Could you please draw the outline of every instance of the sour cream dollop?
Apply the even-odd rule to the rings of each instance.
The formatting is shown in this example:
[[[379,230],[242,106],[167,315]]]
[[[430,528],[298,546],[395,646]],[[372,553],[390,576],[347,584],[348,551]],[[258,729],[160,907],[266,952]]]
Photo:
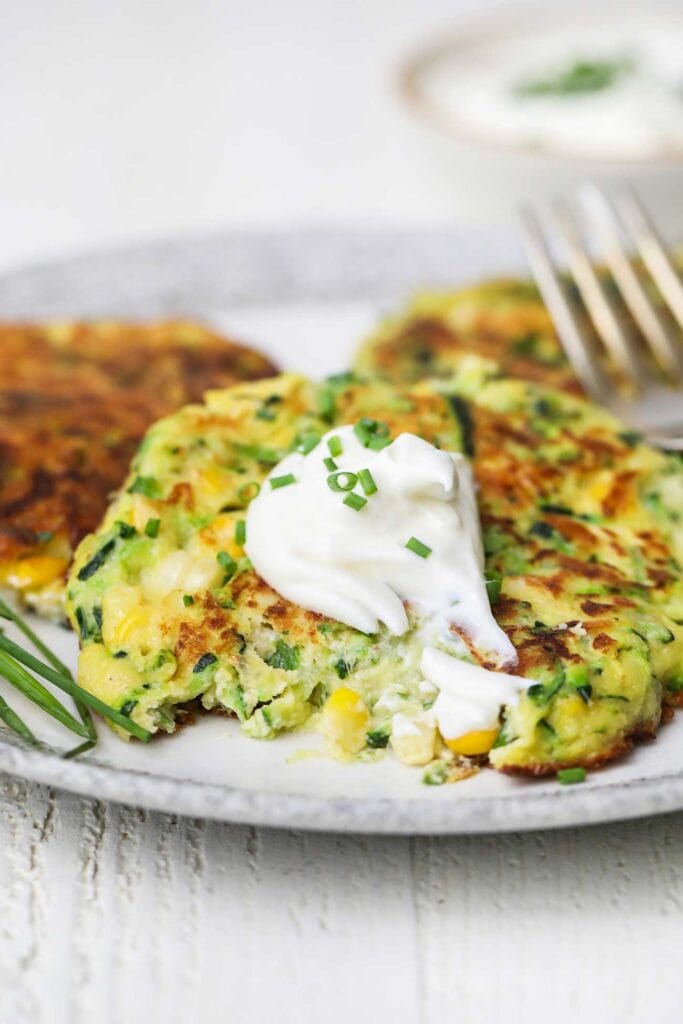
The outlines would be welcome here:
[[[450,623],[462,629],[481,653],[502,666],[516,661],[515,649],[492,615],[483,576],[484,558],[472,471],[464,455],[440,450],[414,434],[402,434],[378,452],[364,446],[351,425],[331,430],[310,453],[288,455],[275,467],[248,509],[246,551],[259,575],[288,600],[366,633],[375,633],[381,624],[398,637],[410,628],[404,601],[447,633]],[[338,471],[356,474],[367,468],[377,488],[359,511],[344,504],[345,493],[332,490],[328,482],[330,471],[323,460],[330,457],[329,439],[337,437],[343,451],[334,457]],[[413,538],[430,551],[426,558],[405,546]],[[276,486],[291,475],[295,482]],[[363,498],[360,482],[353,489]]]
[[[421,668],[426,680],[439,691],[432,710],[440,732],[444,739],[455,739],[474,731],[495,729],[498,725],[501,706],[509,707],[516,704],[520,695],[531,685],[532,680],[502,672],[494,672],[453,657],[442,651],[432,648],[425,648],[421,661]]]

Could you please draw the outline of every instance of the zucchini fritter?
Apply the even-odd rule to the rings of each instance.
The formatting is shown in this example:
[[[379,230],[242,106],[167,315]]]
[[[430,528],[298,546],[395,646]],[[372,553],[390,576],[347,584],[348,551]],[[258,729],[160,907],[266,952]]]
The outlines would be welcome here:
[[[363,382],[345,374],[318,386],[293,375],[208,393],[205,405],[190,406],[152,426],[133,462],[130,475],[99,530],[80,544],[68,582],[67,613],[81,640],[80,683],[151,731],[174,729],[184,706],[193,701],[236,715],[249,735],[263,738],[303,723],[338,688],[360,696],[368,710],[367,743],[373,749],[387,744],[393,712],[419,716],[434,700],[420,686],[421,625],[415,609],[408,609],[412,628],[401,638],[382,631],[370,636],[288,603],[252,571],[238,539],[247,503],[272,466],[304,439],[365,415],[387,422],[392,433],[413,432],[442,447],[465,451],[474,461],[490,579],[503,578],[494,613],[519,652],[518,672],[536,683],[505,715],[489,762],[500,771],[545,774],[563,766],[596,764],[620,754],[638,737],[656,732],[664,699],[673,702],[683,685],[683,464],[644,445],[607,414],[579,398],[520,380],[490,379],[485,361],[476,376],[471,367],[437,389],[425,384],[399,390],[382,381]],[[481,660],[464,635],[451,632],[437,641],[449,653]]]
[[[20,591],[38,610],[58,614],[64,574],[77,543],[100,522],[112,491],[120,486],[134,452],[149,423],[190,401],[199,400],[208,386],[227,386],[237,381],[270,375],[275,368],[257,352],[225,340],[197,324],[178,322],[143,324],[101,322],[36,325],[0,324],[0,583]]]
[[[473,355],[492,360],[503,375],[534,381],[579,395],[582,391],[564,356],[549,315],[536,288],[531,282],[522,280],[492,280],[463,290],[451,292],[425,292],[414,297],[405,311],[386,320],[364,344],[357,355],[356,368],[360,375],[381,377],[399,384],[429,378],[447,378],[462,365],[463,359]]]

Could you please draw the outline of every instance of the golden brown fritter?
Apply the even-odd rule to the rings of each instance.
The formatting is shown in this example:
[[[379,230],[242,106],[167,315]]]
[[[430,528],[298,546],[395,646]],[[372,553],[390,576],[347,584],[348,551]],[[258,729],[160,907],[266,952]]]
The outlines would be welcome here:
[[[0,324],[0,582],[19,591],[41,610],[57,612],[63,575],[78,541],[98,525],[111,495],[125,477],[131,457],[149,424],[188,402],[199,400],[209,387],[219,387],[272,374],[274,367],[265,357],[195,324],[181,321],[152,323]]]

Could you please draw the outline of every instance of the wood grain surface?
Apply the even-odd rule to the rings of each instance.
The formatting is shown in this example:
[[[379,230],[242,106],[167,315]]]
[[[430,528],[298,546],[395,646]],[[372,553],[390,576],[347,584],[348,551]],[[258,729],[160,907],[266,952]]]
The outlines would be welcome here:
[[[581,830],[491,837],[397,839],[305,834],[229,826],[94,802],[5,778],[0,781],[0,1014],[2,1024],[187,1021],[301,1024],[344,1021],[439,1022],[602,1022],[680,1021],[683,983],[678,965],[683,895],[683,815]]]

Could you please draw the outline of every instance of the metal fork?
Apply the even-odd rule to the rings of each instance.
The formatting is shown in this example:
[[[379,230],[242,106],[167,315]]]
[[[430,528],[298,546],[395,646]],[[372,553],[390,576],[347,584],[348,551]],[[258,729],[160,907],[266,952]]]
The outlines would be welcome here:
[[[672,259],[635,194],[625,187],[608,196],[591,184],[579,192],[585,223],[598,243],[599,255],[612,278],[612,286],[596,268],[589,254],[575,213],[565,202],[554,203],[543,217],[528,205],[520,210],[522,241],[534,277],[551,316],[567,358],[587,393],[659,447],[683,451],[683,284]],[[543,229],[544,220],[560,244],[566,265],[584,307],[571,298],[567,275],[558,268]],[[655,303],[642,273],[637,270],[629,253],[635,249],[665,305]]]

